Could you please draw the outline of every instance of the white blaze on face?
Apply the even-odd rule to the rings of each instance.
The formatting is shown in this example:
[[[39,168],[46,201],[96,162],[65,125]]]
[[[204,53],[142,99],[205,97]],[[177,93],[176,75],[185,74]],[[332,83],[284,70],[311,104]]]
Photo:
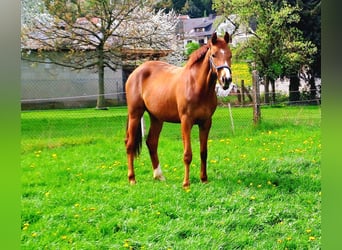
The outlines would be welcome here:
[[[223,68],[224,74],[224,75],[227,79],[231,78],[231,73],[229,69],[227,68]],[[226,63],[224,64],[228,66],[228,64]]]
[[[224,77],[228,79],[231,78],[231,73],[229,69],[228,68],[224,68],[221,70],[225,73],[221,73],[221,77]],[[223,55],[225,54],[225,50],[224,49],[220,49],[220,53]],[[230,67],[226,61],[224,64],[224,66],[226,66]]]

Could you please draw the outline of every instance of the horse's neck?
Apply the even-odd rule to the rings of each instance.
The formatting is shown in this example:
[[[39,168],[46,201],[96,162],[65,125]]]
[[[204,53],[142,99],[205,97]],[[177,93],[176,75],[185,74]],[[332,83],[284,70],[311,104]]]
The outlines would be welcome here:
[[[197,80],[197,84],[199,84],[199,87],[204,89],[207,91],[215,91],[215,86],[217,78],[217,76],[216,75],[212,73],[212,69],[210,67],[209,59],[207,55],[203,58],[202,62],[200,62],[199,61],[197,70],[198,74]]]

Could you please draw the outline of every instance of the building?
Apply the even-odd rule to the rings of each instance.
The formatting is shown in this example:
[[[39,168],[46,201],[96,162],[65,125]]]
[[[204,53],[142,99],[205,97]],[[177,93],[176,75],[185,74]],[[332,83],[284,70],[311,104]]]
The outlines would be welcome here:
[[[232,45],[234,46],[239,43],[245,41],[250,35],[246,33],[246,28],[241,26],[237,31],[231,20],[234,21],[237,15],[230,15],[228,19],[221,16],[217,16],[212,14],[207,17],[195,18],[191,18],[186,15],[179,16],[179,26],[177,30],[179,38],[184,40],[184,46],[191,42],[197,42],[201,45],[206,44],[210,38],[212,34],[216,31],[220,34],[227,32],[232,36]]]

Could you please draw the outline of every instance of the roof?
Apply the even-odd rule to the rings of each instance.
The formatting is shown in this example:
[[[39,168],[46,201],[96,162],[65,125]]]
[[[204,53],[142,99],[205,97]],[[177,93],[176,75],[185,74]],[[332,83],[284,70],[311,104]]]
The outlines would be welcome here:
[[[182,20],[183,24],[183,27],[185,36],[192,37],[211,36],[212,34],[215,30],[215,28],[213,24],[216,18],[216,16],[212,15],[208,17],[195,18],[185,19]]]

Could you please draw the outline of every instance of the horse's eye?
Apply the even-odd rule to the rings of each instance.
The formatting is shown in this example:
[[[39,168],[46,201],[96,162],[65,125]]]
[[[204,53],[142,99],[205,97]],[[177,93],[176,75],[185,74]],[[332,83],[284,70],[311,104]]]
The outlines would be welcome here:
[[[217,56],[214,54],[212,54],[213,59],[215,57]]]

